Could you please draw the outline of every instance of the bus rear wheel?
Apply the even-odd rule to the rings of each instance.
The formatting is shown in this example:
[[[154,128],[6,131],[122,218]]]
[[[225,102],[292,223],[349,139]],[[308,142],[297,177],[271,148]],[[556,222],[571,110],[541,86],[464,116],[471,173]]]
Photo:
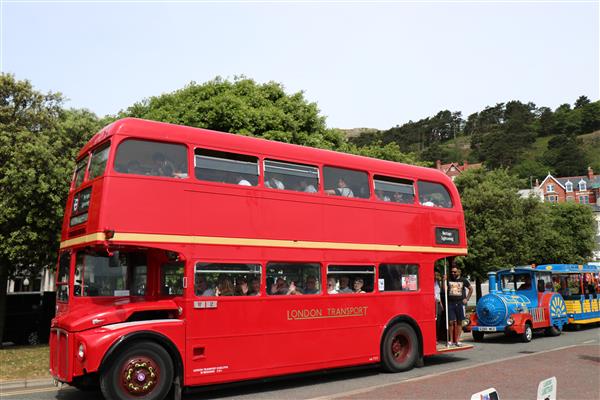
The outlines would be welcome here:
[[[173,379],[173,363],[167,351],[161,346],[153,342],[144,341],[135,343],[124,349],[105,367],[100,379],[101,390],[105,398],[123,400],[130,399],[161,400],[166,397],[171,387]]]
[[[417,360],[419,351],[419,346],[417,336],[413,328],[408,323],[398,323],[391,327],[386,333],[382,343],[382,355],[381,357],[384,370],[391,372],[399,372],[411,369],[415,364]]]

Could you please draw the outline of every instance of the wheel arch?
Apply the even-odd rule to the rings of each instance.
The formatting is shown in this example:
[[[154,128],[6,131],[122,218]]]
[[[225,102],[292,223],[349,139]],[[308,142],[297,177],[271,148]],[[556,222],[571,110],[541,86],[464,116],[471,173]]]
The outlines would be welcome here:
[[[183,360],[179,351],[173,342],[168,338],[162,334],[152,331],[140,331],[138,332],[132,332],[121,337],[114,343],[110,347],[103,357],[98,371],[101,375],[105,370],[106,366],[115,358],[118,350],[129,344],[140,341],[148,341],[153,342],[164,347],[171,358],[175,367],[174,378],[179,378],[182,383],[184,378]]]
[[[386,335],[389,330],[394,326],[399,323],[403,322],[408,323],[415,332],[417,336],[418,344],[418,357],[423,357],[423,338],[421,330],[416,320],[411,317],[407,315],[398,315],[391,319],[386,325],[384,330],[382,331],[380,339],[380,354],[383,350],[383,343]]]

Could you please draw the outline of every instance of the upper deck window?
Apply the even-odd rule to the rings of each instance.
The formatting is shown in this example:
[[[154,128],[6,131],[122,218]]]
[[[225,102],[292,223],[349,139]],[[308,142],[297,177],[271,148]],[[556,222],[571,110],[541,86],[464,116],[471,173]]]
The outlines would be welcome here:
[[[318,191],[319,171],[317,167],[313,166],[292,163],[267,159],[264,162],[265,186],[274,189],[300,191],[314,193]]]
[[[405,204],[414,204],[414,190],[413,181],[404,179],[374,175],[374,184],[376,197],[380,200],[388,202],[395,202]]]
[[[250,156],[234,153],[224,152],[198,148],[195,151],[195,175],[197,179],[207,181],[235,184],[246,186],[256,186],[258,183],[258,157]]]
[[[74,182],[74,187],[72,188],[76,188],[80,186],[84,179],[86,169],[88,162],[89,157],[85,157],[77,163],[75,171]]]
[[[119,145],[115,159],[115,170],[121,173],[154,176],[158,176],[178,178],[188,178],[187,148],[183,145],[131,139],[123,142]]]
[[[100,176],[104,174],[105,169],[108,158],[110,146],[110,143],[107,144],[99,148],[92,153],[89,170],[88,179],[93,179]]]
[[[368,175],[364,172],[325,166],[323,169],[325,192],[331,195],[346,197],[369,198],[370,194]]]
[[[418,183],[419,197],[419,201],[421,205],[433,207],[452,208],[453,206],[450,194],[444,186],[438,183],[419,181]]]

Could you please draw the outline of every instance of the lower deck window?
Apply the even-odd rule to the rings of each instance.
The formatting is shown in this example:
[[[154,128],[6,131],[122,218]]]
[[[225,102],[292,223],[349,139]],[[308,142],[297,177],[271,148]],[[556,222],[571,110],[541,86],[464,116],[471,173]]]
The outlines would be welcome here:
[[[359,294],[372,292],[374,288],[374,266],[339,266],[329,265],[327,271],[327,290],[329,294],[337,294],[354,293]]]
[[[414,291],[418,290],[419,267],[415,264],[381,264],[379,270],[379,277],[378,281],[379,291],[385,292],[390,291]]]
[[[320,278],[320,264],[316,263],[269,263],[267,266],[267,293],[270,295],[305,295],[318,294],[322,292]]]
[[[195,267],[195,296],[255,296],[260,295],[261,279],[261,267],[257,264],[235,264],[213,263],[197,263]]]

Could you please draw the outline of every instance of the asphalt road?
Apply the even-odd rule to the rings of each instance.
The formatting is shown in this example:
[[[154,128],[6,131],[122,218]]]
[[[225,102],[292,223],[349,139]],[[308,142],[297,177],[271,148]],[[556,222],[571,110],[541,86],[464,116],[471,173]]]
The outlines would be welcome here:
[[[472,394],[491,387],[497,388],[500,399],[535,399],[539,381],[556,375],[559,399],[600,399],[600,327],[589,327],[577,332],[568,331],[557,337],[535,336],[531,343],[520,343],[501,334],[487,335],[483,343],[476,343],[473,350],[430,357],[425,360],[425,367],[398,374],[383,373],[376,367],[367,367],[330,371],[301,376],[288,377],[266,382],[254,382],[207,389],[197,392],[185,394],[184,400],[217,399],[255,400],[262,399],[435,399],[469,399]],[[28,390],[16,390],[2,393],[0,397],[8,399],[22,399],[99,400],[103,397],[98,393],[83,393],[73,388],[66,386],[61,389],[53,388],[39,388]],[[464,342],[470,342],[470,335],[464,335]]]

